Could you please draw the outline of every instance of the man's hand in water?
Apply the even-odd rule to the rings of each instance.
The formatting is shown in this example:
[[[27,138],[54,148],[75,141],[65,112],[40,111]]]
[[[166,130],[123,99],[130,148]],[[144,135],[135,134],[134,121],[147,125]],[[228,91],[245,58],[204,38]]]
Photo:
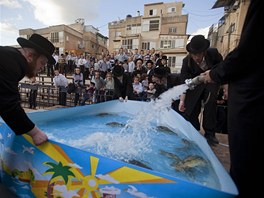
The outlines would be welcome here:
[[[31,136],[32,139],[35,145],[38,146],[46,142],[48,139],[47,135],[36,126],[35,126],[32,130],[27,133],[30,137]]]

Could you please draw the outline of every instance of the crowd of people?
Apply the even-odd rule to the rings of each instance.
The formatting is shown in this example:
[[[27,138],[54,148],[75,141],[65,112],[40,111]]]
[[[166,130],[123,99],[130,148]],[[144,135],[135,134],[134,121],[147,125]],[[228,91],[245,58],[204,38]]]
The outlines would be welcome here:
[[[66,104],[66,94],[75,93],[74,106],[81,105],[85,105],[87,100],[89,104],[106,101],[112,99],[119,99],[120,101],[133,100],[149,101],[157,97],[171,86],[168,82],[168,76],[172,75],[170,69],[167,64],[168,59],[161,51],[157,53],[154,48],[145,52],[142,49],[139,53],[137,48],[133,52],[129,52],[121,46],[117,54],[106,54],[97,59],[88,54],[85,56],[81,55],[77,56],[72,53],[61,54],[59,57],[56,51],[53,55],[55,62],[52,66],[49,63],[46,67],[46,71],[47,75],[53,77],[53,83],[62,93],[59,94],[59,104],[64,105]],[[72,83],[67,84],[65,78],[70,76],[73,80]],[[64,91],[66,87],[68,91]],[[94,93],[90,93],[92,89]]]

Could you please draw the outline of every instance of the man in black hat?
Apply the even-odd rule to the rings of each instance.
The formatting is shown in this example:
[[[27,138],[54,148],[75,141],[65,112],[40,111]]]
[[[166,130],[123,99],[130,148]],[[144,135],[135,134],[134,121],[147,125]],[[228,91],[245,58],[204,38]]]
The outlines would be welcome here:
[[[202,109],[202,126],[204,130],[205,134],[204,135],[210,145],[218,144],[219,143],[215,136],[216,124],[217,121],[216,116],[216,103],[217,95],[219,88],[219,84],[202,84],[195,87],[194,90],[187,90],[187,92],[181,95],[179,106],[179,110],[186,119],[191,122],[194,127],[199,131],[200,129],[200,125],[199,116]],[[185,79],[191,79],[210,69],[223,61],[222,55],[218,51],[216,48],[209,48],[210,44],[209,40],[205,39],[204,35],[196,35],[191,39],[190,43],[187,44],[186,49],[189,53],[183,60],[180,77],[182,83],[185,83]]]
[[[168,61],[168,60],[167,56],[163,55],[161,58],[160,64],[155,67],[164,67],[169,75],[171,72],[171,70],[167,63]]]
[[[121,66],[117,65],[113,68],[112,72],[114,79],[114,94],[113,98],[116,99],[120,99],[118,100],[122,102],[125,101],[125,102],[129,99],[134,99],[133,90],[132,80],[129,74],[124,72],[124,68]]]
[[[20,37],[16,40],[22,48],[18,49],[12,47],[4,46],[0,46],[0,115],[6,123],[15,133],[17,135],[27,134],[32,137],[33,141],[35,145],[39,145],[47,141],[47,137],[45,133],[38,128],[29,118],[23,109],[20,104],[20,96],[18,88],[19,81],[25,76],[29,78],[35,77],[48,63],[53,64],[56,62],[52,56],[55,48],[52,43],[42,36],[37,34],[33,34],[29,39],[27,39]]]
[[[154,69],[154,76],[153,80],[156,91],[154,95],[155,98],[158,98],[163,92],[167,91],[167,77],[168,73],[165,67],[158,67]]]
[[[240,40],[236,48],[229,53],[225,58],[223,62],[220,66],[204,72],[205,82],[228,82],[228,118],[227,122],[228,128],[228,139],[230,155],[230,174],[238,189],[239,194],[236,198],[257,197],[263,193],[263,183],[258,181],[263,178],[263,164],[260,160],[259,156],[263,156],[263,135],[264,130],[263,117],[264,107],[263,103],[264,99],[264,80],[263,76],[264,72],[264,66],[260,59],[263,46],[264,24],[262,20],[264,17],[264,0],[251,0],[244,23],[241,34]]]

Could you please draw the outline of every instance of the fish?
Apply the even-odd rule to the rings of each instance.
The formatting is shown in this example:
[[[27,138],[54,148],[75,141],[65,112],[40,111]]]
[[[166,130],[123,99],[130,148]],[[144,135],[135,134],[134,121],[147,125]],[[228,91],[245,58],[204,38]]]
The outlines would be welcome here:
[[[196,155],[194,156],[189,156],[182,160],[177,162],[178,161],[175,161],[171,164],[175,169],[176,170],[180,172],[183,171],[187,171],[194,168],[199,167],[204,167],[206,165],[206,161],[201,157]]]
[[[184,138],[183,137],[181,141],[183,146],[181,147],[177,147],[176,150],[178,152],[187,152],[189,150],[195,149],[197,147],[195,143],[192,141],[188,140]]]
[[[157,126],[157,130],[163,132],[167,133],[171,133],[176,134],[176,133],[172,131],[172,130],[165,126]]]
[[[110,122],[105,124],[108,126],[117,127],[121,127],[125,126],[125,124],[117,122]]]
[[[195,155],[191,155],[186,157],[187,158],[182,159],[175,154],[162,150],[161,149],[160,153],[165,156],[169,158],[173,159],[173,163],[171,165],[175,170],[180,172],[184,171],[185,172],[197,167],[204,167],[207,163],[205,159],[199,156]]]
[[[95,116],[97,116],[102,117],[110,115],[109,113],[100,113]]]
[[[180,161],[181,159],[176,155],[172,153],[162,150],[160,150],[160,154],[172,159],[176,161]]]
[[[152,170],[154,170],[145,164],[137,160],[133,159],[131,160],[129,160],[128,163],[139,166],[145,168]]]

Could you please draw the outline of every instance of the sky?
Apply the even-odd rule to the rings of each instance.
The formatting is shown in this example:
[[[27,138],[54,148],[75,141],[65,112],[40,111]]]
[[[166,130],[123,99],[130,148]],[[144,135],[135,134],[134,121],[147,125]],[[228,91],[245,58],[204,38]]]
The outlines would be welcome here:
[[[73,24],[77,18],[85,18],[85,25],[91,25],[96,28],[98,28],[101,34],[108,37],[108,23],[114,21],[125,19],[127,15],[137,16],[137,11],[139,11],[142,16],[144,13],[144,4],[163,2],[165,3],[176,2],[172,0],[118,0],[75,0],[77,1],[69,0],[0,0],[0,45],[16,45],[18,44],[16,40],[19,35],[19,29],[24,29],[29,28],[36,29],[43,28],[54,25],[69,24]],[[211,25],[217,23],[224,13],[223,8],[211,9],[216,1],[217,0],[177,0],[181,1],[185,4],[182,14],[187,14],[189,15],[187,27],[187,33],[192,35],[201,34],[207,35],[208,30]]]

